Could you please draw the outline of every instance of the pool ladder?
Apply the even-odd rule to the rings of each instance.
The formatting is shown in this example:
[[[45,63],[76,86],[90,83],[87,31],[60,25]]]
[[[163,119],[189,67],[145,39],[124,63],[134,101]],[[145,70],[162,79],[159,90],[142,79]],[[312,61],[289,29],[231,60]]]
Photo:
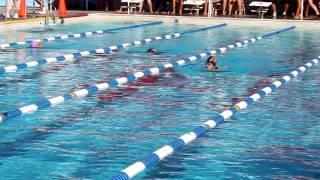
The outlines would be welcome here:
[[[46,10],[45,20],[44,18],[44,23],[45,27],[46,27],[50,28],[48,27],[53,24],[54,26],[56,23],[57,9],[53,4],[55,0],[46,0],[46,3],[43,2],[39,0],[34,0],[33,3],[33,11],[36,11],[34,10],[35,6],[35,3],[41,4],[39,5],[44,7],[43,8]],[[52,19],[52,23],[50,23],[50,19]],[[54,13],[52,9],[54,8]],[[47,7],[46,5],[47,3]]]

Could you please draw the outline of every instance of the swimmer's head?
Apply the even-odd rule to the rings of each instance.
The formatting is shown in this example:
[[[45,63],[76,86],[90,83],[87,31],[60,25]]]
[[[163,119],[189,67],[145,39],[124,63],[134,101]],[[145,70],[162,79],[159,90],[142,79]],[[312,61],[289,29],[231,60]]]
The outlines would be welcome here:
[[[217,57],[215,56],[211,56],[207,59],[206,64],[207,68],[211,70],[213,69],[217,69]]]
[[[40,43],[35,40],[31,40],[30,44],[30,48],[42,48],[43,47],[41,43]]]
[[[153,54],[157,53],[156,49],[154,48],[149,48],[147,51],[147,53],[153,53]]]
[[[33,40],[31,40],[30,44],[31,48],[32,46],[36,46],[38,44],[37,41]]]

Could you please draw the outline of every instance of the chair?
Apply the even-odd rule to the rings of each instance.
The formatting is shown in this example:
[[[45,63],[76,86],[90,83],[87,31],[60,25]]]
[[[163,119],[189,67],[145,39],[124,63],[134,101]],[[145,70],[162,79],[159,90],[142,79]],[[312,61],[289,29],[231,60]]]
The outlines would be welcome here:
[[[130,12],[135,11],[133,12],[137,12],[137,8],[141,8],[141,6],[142,8],[141,3],[143,3],[143,0],[121,0],[122,5],[123,4],[127,4],[125,5],[123,5],[119,8],[124,9],[128,9],[128,14],[130,14]]]
[[[188,0],[186,1],[182,4],[190,7],[184,8],[184,10],[189,10],[191,12],[195,11],[196,12],[196,16],[200,15],[199,14],[200,9],[203,9],[202,5],[203,6],[205,4],[205,0]]]
[[[212,15],[217,16],[218,12],[221,8],[221,1],[223,0],[211,0],[211,1],[209,0],[208,4],[209,2],[209,6],[208,15],[210,18]],[[212,11],[209,10],[211,9]]]
[[[255,8],[251,10],[251,12],[255,12],[258,13],[259,17],[260,15],[262,20],[264,18],[264,14],[269,10],[269,8],[272,4],[272,2],[266,2],[258,1],[254,1],[250,3],[249,6]]]

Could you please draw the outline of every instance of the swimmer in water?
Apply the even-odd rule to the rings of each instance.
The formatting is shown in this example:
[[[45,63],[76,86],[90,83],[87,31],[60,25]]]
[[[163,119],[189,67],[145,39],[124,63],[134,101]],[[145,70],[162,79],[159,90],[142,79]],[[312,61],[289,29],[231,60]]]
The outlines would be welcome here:
[[[217,57],[215,56],[211,56],[207,59],[206,64],[206,66],[208,70],[214,70],[212,71],[218,70],[217,63]]]
[[[157,54],[157,50],[154,48],[149,48],[147,51],[147,53],[153,54]]]
[[[43,48],[43,45],[39,42],[38,42],[35,40],[31,40],[30,44],[30,48]]]

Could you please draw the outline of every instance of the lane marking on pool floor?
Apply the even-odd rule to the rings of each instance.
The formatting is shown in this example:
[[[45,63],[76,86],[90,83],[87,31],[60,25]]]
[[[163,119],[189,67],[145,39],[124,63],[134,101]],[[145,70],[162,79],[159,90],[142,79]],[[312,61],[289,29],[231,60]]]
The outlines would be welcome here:
[[[110,32],[136,28],[149,26],[162,24],[164,22],[160,21],[159,22],[155,22],[140,24],[122,27],[93,31],[74,33],[76,34],[68,34],[51,37],[49,37],[42,39],[31,39],[24,41],[15,42],[11,43],[6,43],[0,44],[0,49],[5,49],[5,48],[21,46],[25,45],[29,43],[33,40],[37,42],[50,42],[58,40],[65,40],[78,38],[82,38],[91,37],[94,35],[101,34],[105,34]]]
[[[185,59],[179,60],[172,63],[168,63],[160,66],[148,69],[134,73],[126,77],[122,77],[88,87],[88,88],[77,90],[70,93],[39,101],[33,104],[21,107],[14,110],[8,111],[0,114],[0,122],[16,117],[22,116],[23,115],[32,113],[36,111],[61,104],[74,98],[83,98],[90,95],[93,95],[110,88],[114,88],[128,83],[133,82],[143,77],[157,75],[164,72],[170,68],[178,68],[179,66],[183,66],[212,55],[223,53],[229,49],[233,49],[235,47],[240,47],[249,43],[249,42],[253,43],[268,37],[287,31],[291,30],[295,28],[295,26],[291,26],[291,27],[283,29],[250,39],[251,40],[244,40],[240,42],[235,43],[235,45],[231,45],[214,50],[201,53],[197,55],[191,56]]]
[[[217,115],[211,120],[206,121],[201,125],[193,129],[192,131],[181,136],[175,140],[160,148],[155,151],[149,156],[145,158],[141,161],[136,162],[122,170],[118,175],[111,177],[112,180],[127,180],[132,178],[137,175],[143,171],[147,168],[158,163],[178,150],[206,134],[210,130],[232,117],[236,113],[241,110],[245,109],[254,102],[266,96],[277,89],[282,85],[288,82],[296,77],[300,74],[306,71],[306,69],[310,67],[319,63],[320,57],[319,55],[317,60],[316,58],[309,62],[301,66],[297,69],[284,76],[279,80],[275,81],[269,85],[263,88],[256,93],[248,97],[243,101],[236,104],[230,109],[224,111]]]
[[[203,28],[195,29],[186,31],[179,33],[178,32],[170,34],[162,35],[151,38],[147,38],[143,40],[139,40],[127,43],[122,43],[124,44],[110,46],[108,47],[91,50],[86,51],[82,51],[75,53],[68,54],[56,57],[40,59],[41,60],[31,61],[15,65],[9,65],[4,67],[0,67],[0,74],[11,72],[11,73],[16,72],[19,70],[38,66],[42,65],[47,64],[57,63],[67,61],[73,61],[81,57],[85,57],[96,54],[110,54],[115,52],[119,50],[135,46],[142,46],[154,41],[165,40],[169,40],[178,38],[194,33],[212,29],[217,28],[219,28],[227,25],[226,23],[222,23],[222,24],[215,25]]]

